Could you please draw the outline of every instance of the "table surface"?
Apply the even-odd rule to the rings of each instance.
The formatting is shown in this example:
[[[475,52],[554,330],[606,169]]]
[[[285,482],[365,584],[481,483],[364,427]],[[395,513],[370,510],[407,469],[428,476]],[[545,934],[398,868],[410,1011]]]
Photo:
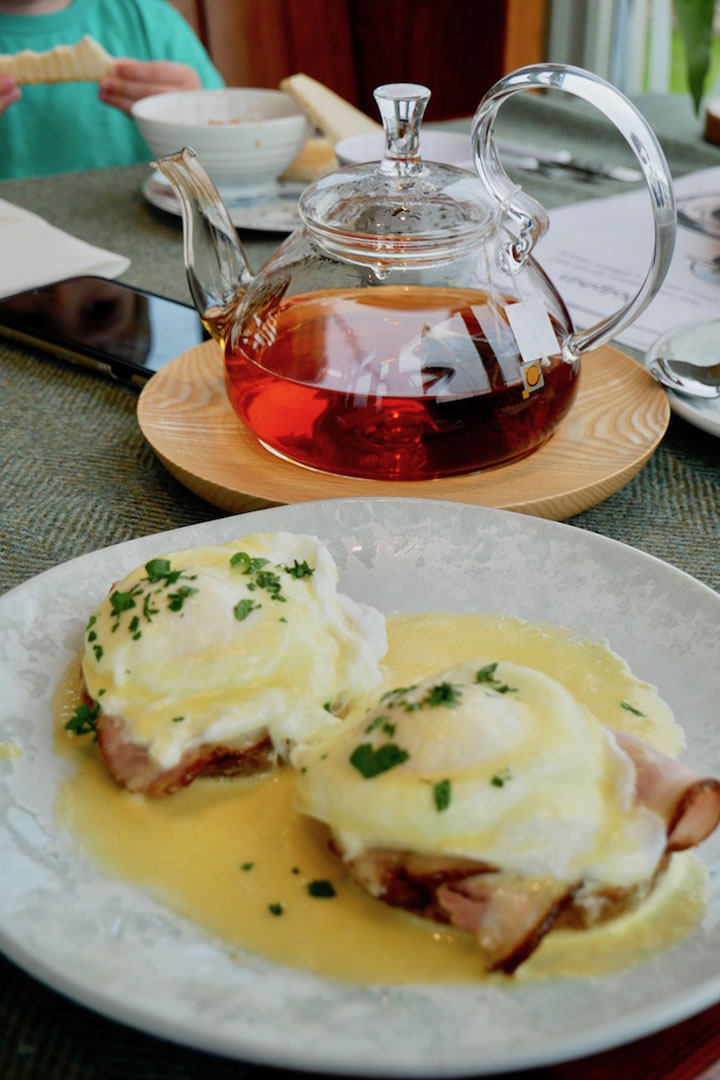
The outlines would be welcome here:
[[[132,538],[220,517],[220,511],[183,488],[162,466],[141,436],[135,417],[138,390],[0,339],[0,371],[3,424],[0,429],[1,592],[69,558]],[[271,1080],[286,1072],[226,1061],[155,1039],[100,1017],[64,999],[0,957],[0,1075],[6,1080],[85,1080],[102,1077],[254,1077]],[[616,539],[671,563],[720,592],[720,443],[675,416],[659,448],[638,475],[605,502],[569,520],[571,525]],[[0,197],[29,208],[77,236],[131,257],[132,263],[122,280],[176,299],[190,300],[182,260],[180,221],[149,206],[139,192],[147,167],[138,166],[0,183]],[[632,1046],[531,1073],[539,1080],[582,1078],[720,1078],[713,1064],[720,1056],[720,1010],[720,1006]],[[605,161],[629,163],[628,151],[603,120],[580,103],[554,96],[517,98],[503,107],[498,124],[500,136],[529,145],[566,146],[587,158],[602,152]],[[658,134],[675,176],[720,164],[720,149],[701,140],[701,125],[684,97],[646,96],[638,102]],[[614,181],[582,182],[523,175],[522,184],[548,208],[617,192]],[[246,232],[242,235],[252,266],[259,267],[283,238],[278,234]]]

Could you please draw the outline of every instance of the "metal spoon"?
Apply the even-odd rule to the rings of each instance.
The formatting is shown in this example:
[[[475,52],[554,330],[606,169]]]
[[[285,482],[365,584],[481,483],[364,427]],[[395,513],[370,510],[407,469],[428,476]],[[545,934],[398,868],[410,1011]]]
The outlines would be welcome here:
[[[705,365],[696,364],[667,357],[656,357],[648,365],[648,369],[653,377],[665,387],[679,393],[693,397],[712,398],[720,397],[720,363]]]

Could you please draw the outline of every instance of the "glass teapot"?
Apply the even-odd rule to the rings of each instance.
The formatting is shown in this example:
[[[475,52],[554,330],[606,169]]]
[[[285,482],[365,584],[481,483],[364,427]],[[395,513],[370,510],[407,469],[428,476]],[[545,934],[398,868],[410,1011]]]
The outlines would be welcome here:
[[[254,276],[220,196],[190,149],[155,162],[177,193],[184,214],[185,258],[191,293],[203,321],[224,350],[227,394],[235,412],[266,448],[303,466],[348,476],[390,480],[419,480],[459,474],[521,458],[546,441],[571,407],[576,393],[581,353],[611,339],[647,306],[664,279],[673,252],[676,220],[670,173],[656,137],[634,106],[611,85],[586,71],[561,65],[533,65],[502,78],[484,97],[473,120],[472,141],[476,173],[421,159],[419,128],[430,91],[414,84],[390,84],[374,91],[385,129],[384,160],[341,169],[305,189],[298,206],[302,224]],[[651,194],[655,242],[650,268],[636,296],[618,312],[581,333],[575,332],[563,301],[531,254],[549,224],[544,209],[509,179],[500,164],[492,133],[501,102],[521,89],[561,88],[596,105],[613,121],[638,158]]]

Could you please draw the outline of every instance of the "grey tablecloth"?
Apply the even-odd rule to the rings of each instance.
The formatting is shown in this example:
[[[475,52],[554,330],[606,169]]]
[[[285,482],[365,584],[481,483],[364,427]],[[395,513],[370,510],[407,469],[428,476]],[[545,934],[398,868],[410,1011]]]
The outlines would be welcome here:
[[[188,492],[166,472],[141,437],[135,418],[137,390],[0,339],[1,420],[0,425],[1,590],[7,589],[61,561],[119,541],[220,516],[219,510]],[[58,1080],[122,1077],[279,1076],[274,1070],[231,1064],[163,1043],[100,1018],[61,998],[0,958],[0,1077],[11,1080],[29,1077]],[[675,417],[661,445],[644,469],[620,492],[570,521],[572,525],[623,541],[672,563],[720,591],[720,442]],[[177,299],[189,300],[183,266],[180,221],[146,205],[139,188],[148,171],[142,166],[1,183],[0,196],[36,211],[58,226],[133,259],[124,280]],[[498,122],[503,136],[532,145],[568,146],[586,156],[626,162],[628,151],[602,120],[579,103],[530,97],[507,103]],[[701,141],[700,126],[684,98],[644,98],[641,104],[661,139],[675,175],[720,163],[720,149]],[[548,207],[618,191],[613,181],[588,183],[531,176],[522,183]],[[283,237],[274,234],[248,233],[244,236],[252,263],[258,267]]]

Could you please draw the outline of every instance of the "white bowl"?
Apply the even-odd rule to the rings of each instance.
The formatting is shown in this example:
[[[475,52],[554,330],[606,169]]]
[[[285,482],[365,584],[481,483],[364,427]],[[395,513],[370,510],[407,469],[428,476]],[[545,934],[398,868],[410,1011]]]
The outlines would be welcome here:
[[[277,178],[299,153],[309,134],[309,124],[304,114],[287,94],[276,90],[240,88],[168,92],[144,98],[132,105],[132,114],[153,155],[160,157],[188,146],[196,151],[200,160],[224,196],[247,197],[266,193],[275,187]]]
[[[469,135],[456,132],[422,129],[420,133],[420,156],[427,161],[453,165],[474,171],[471,143]],[[364,134],[349,137],[338,142],[334,148],[341,166],[380,160],[384,157],[385,142],[384,133]]]

